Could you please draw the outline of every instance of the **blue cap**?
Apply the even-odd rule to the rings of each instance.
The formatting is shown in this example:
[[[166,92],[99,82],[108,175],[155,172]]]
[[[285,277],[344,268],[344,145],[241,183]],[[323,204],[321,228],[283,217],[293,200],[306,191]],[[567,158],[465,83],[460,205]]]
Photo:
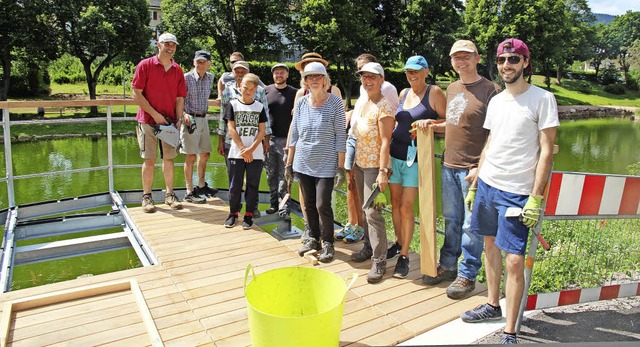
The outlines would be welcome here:
[[[428,69],[428,64],[426,60],[423,56],[417,55],[411,57],[407,59],[406,63],[402,70],[405,71],[408,69],[415,70],[420,70],[423,68]]]

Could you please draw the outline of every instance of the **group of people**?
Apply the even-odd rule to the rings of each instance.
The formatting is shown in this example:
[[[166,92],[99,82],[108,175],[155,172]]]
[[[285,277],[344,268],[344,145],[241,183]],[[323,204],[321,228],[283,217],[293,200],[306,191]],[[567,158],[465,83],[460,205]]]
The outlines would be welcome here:
[[[414,203],[418,193],[418,165],[429,165],[418,162],[414,132],[430,130],[445,136],[445,149],[442,162],[442,206],[445,223],[445,240],[440,252],[436,276],[423,275],[422,280],[427,286],[452,281],[445,291],[450,298],[459,299],[473,291],[484,251],[488,290],[488,303],[461,314],[462,321],[473,322],[501,319],[502,313],[499,302],[502,267],[502,252],[506,252],[506,321],[502,343],[516,343],[515,324],[524,288],[524,257],[529,228],[535,227],[539,220],[542,196],[551,168],[556,129],[559,125],[554,95],[525,81],[525,76],[531,74],[531,57],[527,45],[519,39],[511,38],[500,43],[496,55],[498,72],[505,84],[504,90],[478,73],[479,53],[473,42],[466,40],[455,41],[450,51],[451,65],[461,78],[444,91],[426,82],[430,64],[420,55],[410,57],[403,67],[409,87],[399,91],[386,80],[384,69],[370,53],[356,57],[357,74],[361,82],[360,95],[352,111],[346,112],[339,89],[332,85],[326,69],[329,63],[316,53],[306,53],[295,66],[301,73],[301,89],[287,85],[289,70],[286,64],[275,64],[271,70],[274,83],[265,87],[239,52],[231,55],[232,72],[224,75],[218,81],[221,110],[218,153],[227,159],[230,213],[224,225],[233,228],[239,216],[243,186],[246,204],[242,227],[250,229],[257,211],[258,186],[264,162],[270,187],[270,213],[280,212],[283,218],[288,218],[287,211],[279,211],[279,202],[294,180],[299,181],[301,206],[306,224],[299,255],[320,250],[319,261],[328,263],[335,258],[334,240],[352,243],[364,239],[362,250],[350,255],[353,262],[371,261],[368,283],[380,283],[386,272],[387,260],[398,257],[393,274],[396,278],[407,278],[410,267],[408,253],[414,230]],[[164,33],[158,40],[158,55],[138,63],[132,85],[138,106],[138,137],[142,159],[143,208],[146,213],[156,210],[151,197],[151,185],[157,153],[157,125],[179,123],[187,191],[185,201],[198,204],[217,192],[204,181],[204,172],[211,148],[206,112],[214,78],[208,71],[211,55],[205,51],[195,52],[193,70],[185,74],[172,58],[178,42],[173,34]],[[173,190],[173,162],[177,149],[160,140],[160,154],[166,186],[165,203],[175,210],[182,207]],[[378,206],[361,204],[377,189],[383,193],[388,188],[390,192],[395,240],[389,248],[385,223]],[[332,190],[347,182],[348,223],[334,236],[334,214],[331,206]],[[190,177],[197,157],[198,184],[194,185]],[[506,209],[521,208],[520,218],[507,216]]]

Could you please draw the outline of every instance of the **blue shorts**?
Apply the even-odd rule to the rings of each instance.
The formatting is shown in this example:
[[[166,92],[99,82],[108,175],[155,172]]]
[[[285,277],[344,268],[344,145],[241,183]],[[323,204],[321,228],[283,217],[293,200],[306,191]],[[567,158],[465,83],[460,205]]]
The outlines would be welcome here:
[[[391,157],[392,167],[393,172],[389,180],[389,184],[400,184],[404,187],[418,187],[418,164],[416,161],[411,167],[407,167],[406,160],[402,160]]]
[[[494,243],[500,249],[508,253],[522,255],[526,254],[526,247],[529,230],[517,217],[506,217],[505,212],[508,207],[523,207],[528,199],[528,195],[523,195],[506,192],[490,186],[480,179],[478,179],[478,186],[471,216],[471,224],[470,231],[483,236],[493,236],[496,238]]]
[[[351,137],[348,137],[346,144],[346,148],[345,161],[344,165],[346,170],[351,170],[353,167],[355,160],[355,155],[356,139]]]

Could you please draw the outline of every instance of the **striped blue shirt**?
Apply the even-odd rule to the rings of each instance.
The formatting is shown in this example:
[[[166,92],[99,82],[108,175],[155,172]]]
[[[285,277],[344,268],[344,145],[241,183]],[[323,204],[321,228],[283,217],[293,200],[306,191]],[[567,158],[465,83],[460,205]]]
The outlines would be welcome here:
[[[196,70],[194,69],[184,74],[185,82],[187,90],[187,96],[185,97],[184,112],[188,114],[206,114],[208,110],[208,100],[210,96],[214,78],[213,74],[206,72],[204,76],[200,78]]]
[[[330,178],[335,176],[338,160],[337,153],[346,151],[345,109],[342,101],[338,96],[330,94],[329,99],[320,107],[311,107],[310,94],[300,98],[294,108],[294,118],[292,124],[291,136],[289,145],[295,147],[295,154],[293,162],[293,171],[319,178]]]

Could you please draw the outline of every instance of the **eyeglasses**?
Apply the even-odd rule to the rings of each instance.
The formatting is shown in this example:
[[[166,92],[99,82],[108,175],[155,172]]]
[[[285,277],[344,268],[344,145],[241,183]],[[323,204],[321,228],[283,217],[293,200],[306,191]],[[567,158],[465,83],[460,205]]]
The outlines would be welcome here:
[[[503,65],[507,60],[511,65],[519,64],[521,60],[521,57],[519,56],[510,56],[508,57],[497,57],[497,62],[499,65]]]
[[[321,74],[309,74],[311,75],[306,75],[305,78],[312,79],[316,80],[321,78],[325,76]]]

